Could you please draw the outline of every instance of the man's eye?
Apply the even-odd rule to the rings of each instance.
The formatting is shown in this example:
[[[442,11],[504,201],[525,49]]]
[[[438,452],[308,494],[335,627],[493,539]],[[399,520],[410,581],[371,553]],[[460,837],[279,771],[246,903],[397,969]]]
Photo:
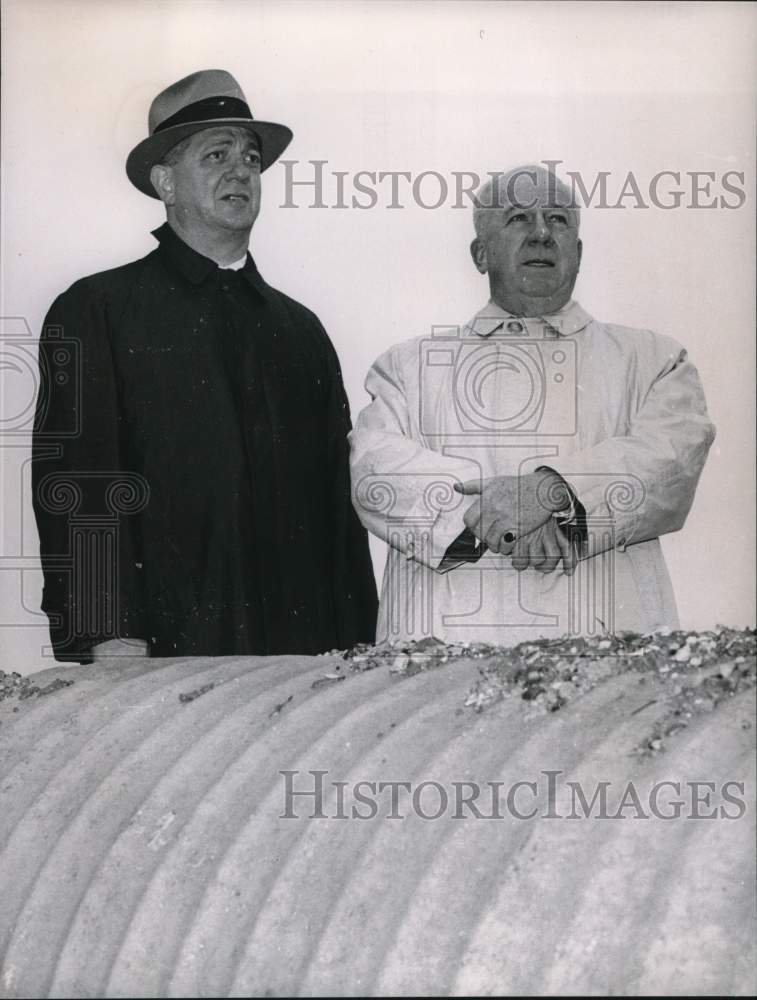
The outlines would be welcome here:
[[[218,162],[222,159],[224,155],[224,151],[220,150],[215,150],[208,153],[207,158],[214,162]]]
[[[567,223],[567,218],[565,214],[561,213],[551,213],[549,217],[550,221],[559,223],[563,224]]]
[[[259,166],[261,162],[260,154],[256,151],[252,151],[246,154],[246,159],[248,163],[254,166]]]
[[[511,215],[507,221],[507,225],[513,222],[522,222],[526,220],[526,217],[524,213],[517,213],[512,215]]]

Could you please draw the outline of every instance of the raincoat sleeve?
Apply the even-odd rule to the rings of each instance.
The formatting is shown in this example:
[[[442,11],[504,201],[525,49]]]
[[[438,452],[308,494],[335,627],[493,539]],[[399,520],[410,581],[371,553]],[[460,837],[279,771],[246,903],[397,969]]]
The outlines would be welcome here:
[[[135,479],[121,471],[117,392],[106,322],[97,296],[80,281],[55,300],[45,319],[39,347],[40,381],[34,425],[32,475],[33,503],[40,543],[40,556],[44,578],[42,610],[48,616],[53,650],[57,660],[89,662],[93,646],[118,636],[144,638],[131,584],[134,562],[129,532],[123,525],[115,537],[102,530],[113,502],[135,489]]]
[[[323,327],[319,324],[320,331],[326,344],[329,386],[329,454],[331,490],[331,584],[336,615],[337,641],[338,648],[349,648],[361,642],[374,642],[378,609],[378,599],[367,535],[351,503],[351,496],[348,435],[351,429],[350,411],[338,358]]]
[[[361,521],[368,530],[410,558],[441,572],[454,568],[463,560],[445,559],[449,547],[466,531],[463,516],[472,500],[454,491],[453,483],[480,478],[480,467],[476,462],[443,454],[425,446],[413,425],[413,409],[417,404],[417,393],[406,382],[396,348],[379,357],[371,368],[364,384],[372,400],[359,415],[350,437],[353,503]]]
[[[670,339],[649,334],[656,349],[638,353],[635,364],[646,368],[645,378],[633,380],[642,390],[628,389],[637,393],[626,435],[610,437],[591,447],[549,463],[569,484],[581,504],[587,531],[582,555],[589,556],[613,547],[623,550],[629,545],[655,538],[662,534],[679,530],[685,522],[708,451],[715,437],[715,428],[708,416],[704,394],[698,373],[683,347]]]

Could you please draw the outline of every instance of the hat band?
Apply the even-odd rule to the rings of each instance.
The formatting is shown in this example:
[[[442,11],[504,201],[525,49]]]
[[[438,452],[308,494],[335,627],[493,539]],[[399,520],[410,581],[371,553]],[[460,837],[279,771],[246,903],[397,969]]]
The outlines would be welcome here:
[[[197,122],[219,120],[234,118],[253,120],[251,110],[245,102],[237,98],[231,97],[211,97],[189,104],[173,115],[163,121],[153,129],[153,135],[175,126]]]

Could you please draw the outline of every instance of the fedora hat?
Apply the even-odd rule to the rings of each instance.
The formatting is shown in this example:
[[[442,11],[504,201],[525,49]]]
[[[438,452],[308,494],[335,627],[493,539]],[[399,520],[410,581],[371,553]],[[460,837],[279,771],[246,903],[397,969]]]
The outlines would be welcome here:
[[[291,130],[283,125],[254,119],[243,92],[231,74],[222,70],[204,70],[189,75],[165,89],[152,102],[148,118],[149,136],[135,147],[127,158],[126,171],[131,182],[143,193],[154,198],[158,197],[150,179],[152,166],[161,162],[171,148],[184,139],[204,129],[227,124],[245,128],[256,135],[260,145],[261,171],[267,169],[283,152],[293,137]]]

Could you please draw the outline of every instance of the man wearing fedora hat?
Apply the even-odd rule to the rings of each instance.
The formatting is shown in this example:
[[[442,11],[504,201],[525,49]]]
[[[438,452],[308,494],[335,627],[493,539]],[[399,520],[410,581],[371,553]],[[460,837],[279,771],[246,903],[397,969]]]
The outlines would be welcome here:
[[[41,387],[35,428],[34,501],[45,581],[42,606],[48,617],[56,658],[77,661],[126,648],[159,656],[316,653],[374,638],[376,593],[366,535],[351,507],[348,462],[349,412],[337,356],[316,315],[266,283],[246,248],[260,205],[260,176],[281,154],[293,136],[286,126],[254,119],[243,93],[230,73],[212,69],[187,76],[158,95],[149,110],[149,136],[129,154],[127,177],[145,195],[163,200],[168,221],[153,233],[159,246],[141,260],[80,280],[55,300],[46,319],[40,347]],[[124,478],[141,499],[123,506],[109,548],[81,559],[72,531],[73,516],[102,522],[103,501]],[[62,336],[77,345],[82,377],[58,380],[50,355]],[[75,513],[59,502],[62,486],[77,497]]]

